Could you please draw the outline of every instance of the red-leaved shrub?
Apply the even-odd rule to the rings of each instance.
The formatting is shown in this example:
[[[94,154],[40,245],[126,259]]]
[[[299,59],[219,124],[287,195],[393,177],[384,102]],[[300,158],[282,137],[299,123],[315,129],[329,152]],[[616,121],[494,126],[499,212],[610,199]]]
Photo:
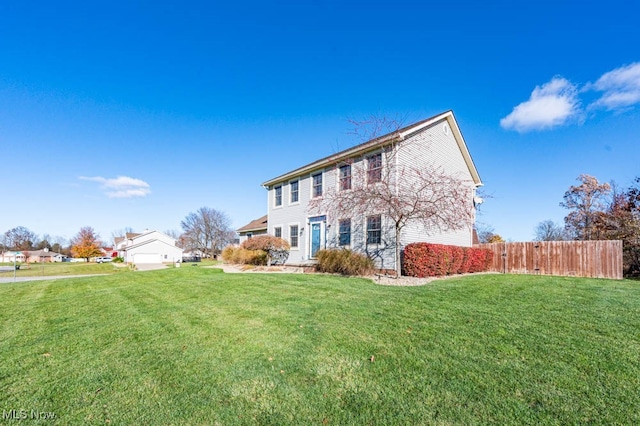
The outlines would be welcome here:
[[[421,277],[450,275],[454,274],[480,272],[487,270],[494,254],[490,250],[477,248],[425,243],[413,243],[406,246],[404,250],[403,273],[408,276]]]

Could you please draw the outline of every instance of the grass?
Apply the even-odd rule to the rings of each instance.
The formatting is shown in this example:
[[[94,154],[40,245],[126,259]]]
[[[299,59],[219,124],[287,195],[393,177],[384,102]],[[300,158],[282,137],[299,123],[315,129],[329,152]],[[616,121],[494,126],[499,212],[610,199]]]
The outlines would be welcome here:
[[[16,271],[16,277],[51,276],[80,275],[99,274],[109,274],[117,272],[124,272],[127,268],[117,268],[110,263],[88,263],[80,262],[76,263],[66,262],[58,262],[46,263],[32,263],[28,264],[24,263],[20,264],[20,269]],[[12,278],[14,275],[14,270],[9,271],[0,271],[0,278]],[[0,266],[8,266],[13,267],[13,263],[2,263]]]
[[[11,409],[55,413],[58,424],[463,424],[491,423],[506,424],[637,424],[640,420],[640,289],[636,282],[526,276],[486,275],[444,280],[422,287],[382,287],[365,280],[316,275],[225,274],[205,268],[177,268],[158,271],[76,279],[0,285],[0,399],[6,412]]]

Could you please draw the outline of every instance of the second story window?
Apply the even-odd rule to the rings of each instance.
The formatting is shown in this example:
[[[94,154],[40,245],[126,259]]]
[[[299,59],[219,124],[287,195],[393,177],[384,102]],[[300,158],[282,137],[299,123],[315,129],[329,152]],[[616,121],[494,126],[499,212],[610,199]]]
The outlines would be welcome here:
[[[382,156],[381,152],[376,154],[372,155],[367,158],[367,178],[369,184],[373,183],[380,182],[382,177]]]
[[[294,181],[290,182],[290,203],[297,203],[299,200],[299,181],[295,180],[297,181]]]
[[[351,165],[344,165],[339,167],[339,190],[347,190],[351,189]]]
[[[282,186],[277,186],[274,188],[275,200],[274,205],[277,207],[282,205]]]
[[[282,237],[282,228],[280,227],[275,227],[274,230],[274,236],[280,238]]]
[[[312,197],[318,197],[322,196],[323,192],[323,188],[322,173],[320,173],[312,175]]]

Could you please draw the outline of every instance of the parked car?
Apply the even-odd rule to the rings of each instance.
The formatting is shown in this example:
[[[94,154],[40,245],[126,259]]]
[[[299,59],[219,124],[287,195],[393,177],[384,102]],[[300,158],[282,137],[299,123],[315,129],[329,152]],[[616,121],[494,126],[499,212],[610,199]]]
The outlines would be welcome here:
[[[100,263],[111,262],[112,260],[112,258],[110,257],[97,257],[96,259],[96,263]]]

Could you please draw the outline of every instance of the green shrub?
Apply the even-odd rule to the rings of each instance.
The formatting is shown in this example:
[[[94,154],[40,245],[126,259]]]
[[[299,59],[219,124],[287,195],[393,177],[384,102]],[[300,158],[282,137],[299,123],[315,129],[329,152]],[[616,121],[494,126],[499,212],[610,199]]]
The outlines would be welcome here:
[[[112,259],[112,262],[117,263],[122,263],[124,262],[124,258],[122,257],[116,257]]]
[[[369,275],[373,273],[375,269],[373,260],[364,255],[348,249],[327,249],[318,251],[316,255],[318,260],[317,269],[319,272],[336,273],[343,275]]]

